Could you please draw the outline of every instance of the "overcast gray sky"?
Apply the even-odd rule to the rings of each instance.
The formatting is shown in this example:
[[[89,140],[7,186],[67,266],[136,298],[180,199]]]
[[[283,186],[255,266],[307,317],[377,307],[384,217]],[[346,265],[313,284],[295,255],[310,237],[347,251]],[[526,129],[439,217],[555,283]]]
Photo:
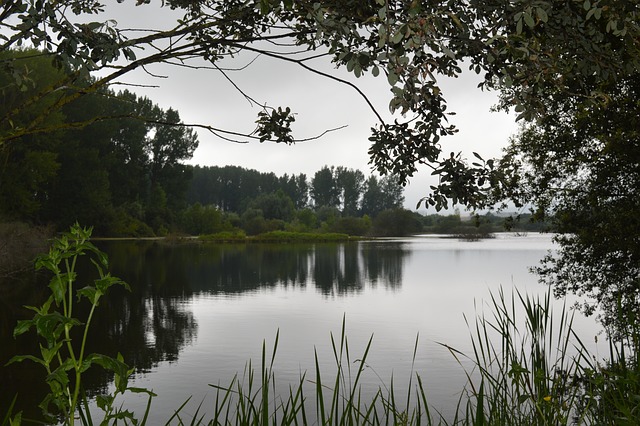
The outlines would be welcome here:
[[[190,163],[206,166],[235,165],[280,175],[304,173],[310,178],[324,165],[349,167],[362,170],[367,175],[371,173],[368,155],[370,129],[377,119],[366,102],[353,88],[311,73],[294,64],[286,63],[259,56],[246,70],[228,73],[242,90],[259,102],[275,106],[289,106],[297,115],[292,128],[297,139],[315,136],[328,129],[342,126],[346,128],[327,134],[320,139],[291,145],[253,142],[242,144],[225,141],[203,130],[198,130],[200,145]],[[143,72],[128,75],[120,81],[127,83],[157,85],[157,88],[130,88],[135,92],[148,97],[165,109],[172,107],[178,110],[184,122],[203,124],[238,132],[252,132],[259,108],[251,105],[217,70],[189,69],[167,66],[156,66],[148,70],[165,78],[155,78]],[[457,113],[450,119],[460,130],[455,136],[440,139],[444,152],[478,152],[485,158],[497,156],[517,127],[512,115],[490,112],[490,107],[496,103],[496,94],[477,90],[478,76],[470,72],[459,79],[439,79],[449,110]],[[109,12],[122,28],[157,28],[174,23],[167,8],[161,10],[149,5],[135,7],[133,2],[113,3],[109,6]],[[388,118],[389,87],[384,76],[354,78],[344,69],[336,69],[325,59],[316,61],[317,67],[353,82],[366,93],[379,112]],[[428,193],[429,185],[436,182],[425,165],[405,189],[405,206],[413,210],[419,199]],[[232,62],[225,62],[226,66],[242,67],[252,61],[256,55],[243,55]]]

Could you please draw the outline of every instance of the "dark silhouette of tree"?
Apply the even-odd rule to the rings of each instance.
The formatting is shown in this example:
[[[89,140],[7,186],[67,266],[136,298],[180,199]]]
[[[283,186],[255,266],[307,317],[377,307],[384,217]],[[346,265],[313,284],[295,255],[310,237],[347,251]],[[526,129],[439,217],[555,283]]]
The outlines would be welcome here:
[[[339,204],[339,191],[336,180],[334,167],[325,166],[318,170],[315,174],[311,181],[311,197],[313,200],[315,208],[328,207],[337,208]]]
[[[359,211],[362,194],[365,178],[364,174],[360,171],[343,167],[337,167],[335,171],[336,181],[340,195],[343,216],[356,216]]]

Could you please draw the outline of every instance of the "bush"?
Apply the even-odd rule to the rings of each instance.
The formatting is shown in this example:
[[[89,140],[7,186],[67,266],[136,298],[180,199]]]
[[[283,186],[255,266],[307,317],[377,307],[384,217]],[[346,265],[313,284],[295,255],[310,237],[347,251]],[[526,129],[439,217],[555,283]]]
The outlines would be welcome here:
[[[126,206],[122,206],[115,209],[114,217],[109,227],[109,235],[116,237],[133,237],[137,238],[144,237],[150,237],[155,236],[155,234],[151,227],[134,215],[130,214],[130,209]]]
[[[366,214],[363,218],[349,217],[344,217],[336,219],[329,229],[333,232],[357,236],[363,236],[368,234],[372,225],[371,220]]]
[[[202,241],[217,242],[229,242],[246,241],[246,235],[244,231],[240,229],[235,230],[218,232],[213,234],[200,235],[198,239]]]
[[[340,241],[346,241],[350,239],[349,235],[336,233],[301,233],[282,231],[273,231],[254,236],[253,241],[268,242],[317,242]]]
[[[372,234],[378,236],[404,236],[418,233],[422,231],[422,225],[418,215],[406,209],[389,209],[379,213],[373,221]]]

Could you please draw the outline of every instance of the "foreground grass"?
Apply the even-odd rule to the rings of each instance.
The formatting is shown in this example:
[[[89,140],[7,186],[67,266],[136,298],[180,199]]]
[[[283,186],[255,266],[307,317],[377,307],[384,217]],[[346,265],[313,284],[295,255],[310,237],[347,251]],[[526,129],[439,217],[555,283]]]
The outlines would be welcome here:
[[[372,341],[357,359],[351,358],[346,336],[344,320],[340,337],[330,336],[335,365],[333,380],[325,382],[316,357],[315,372],[304,376],[283,395],[275,392],[276,379],[272,368],[277,348],[277,337],[269,360],[264,343],[260,368],[256,373],[249,364],[242,379],[235,378],[229,386],[213,386],[217,392],[210,419],[197,418],[196,424],[223,425],[295,425],[302,424],[339,425],[519,425],[640,425],[640,369],[633,339],[639,335],[632,329],[626,341],[610,345],[609,360],[597,362],[573,330],[573,316],[564,306],[560,312],[552,312],[550,294],[536,298],[516,293],[509,298],[501,291],[492,297],[488,316],[482,314],[469,323],[473,352],[465,354],[445,344],[467,375],[467,384],[461,392],[452,417],[446,417],[431,406],[419,372],[412,371],[412,377],[406,389],[395,391],[393,384],[380,386],[374,396],[364,400],[360,381]],[[168,423],[187,424],[178,413]],[[305,394],[305,382],[313,382],[314,388],[309,394]]]
[[[610,346],[609,360],[598,363],[573,331],[571,313],[564,308],[559,312],[552,312],[550,294],[537,298],[516,293],[509,298],[501,291],[491,299],[488,315],[481,314],[468,324],[471,332],[472,352],[465,354],[443,343],[467,375],[467,384],[461,391],[452,417],[444,417],[430,404],[420,372],[412,371],[408,387],[397,391],[392,384],[384,384],[371,396],[364,398],[361,382],[371,345],[371,339],[362,353],[355,357],[350,353],[344,318],[340,335],[330,335],[335,366],[329,380],[321,369],[316,355],[315,370],[301,374],[299,381],[289,386],[285,393],[275,391],[277,380],[273,369],[278,347],[278,334],[271,350],[263,343],[260,364],[255,368],[250,361],[243,372],[226,385],[210,385],[215,391],[213,402],[206,407],[202,402],[193,413],[186,410],[187,402],[177,407],[173,416],[166,420],[167,425],[514,425],[640,425],[640,373],[637,354],[628,346],[635,343],[630,340]],[[146,419],[153,410],[151,394],[146,412],[137,417],[131,414],[108,424],[146,424]],[[79,406],[77,417],[83,425],[101,424],[89,416],[89,405]],[[2,425],[15,424],[8,415]],[[418,341],[412,352],[415,360]],[[638,334],[629,334],[629,340]]]

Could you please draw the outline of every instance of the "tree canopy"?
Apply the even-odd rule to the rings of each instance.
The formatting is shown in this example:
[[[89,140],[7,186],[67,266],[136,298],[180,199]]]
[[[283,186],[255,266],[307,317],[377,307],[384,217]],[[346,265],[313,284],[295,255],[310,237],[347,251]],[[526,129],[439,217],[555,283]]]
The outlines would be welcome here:
[[[592,313],[598,307],[605,323],[619,330],[619,326],[630,322],[640,314],[640,200],[637,195],[640,182],[640,74],[619,80],[606,104],[583,104],[565,108],[563,103],[551,114],[531,125],[524,127],[512,141],[500,165],[515,183],[501,194],[504,198],[533,204],[538,218],[552,217],[560,249],[556,255],[547,257],[538,271],[542,281],[553,286],[556,295],[577,294],[583,297],[581,305],[586,313]]]
[[[132,227],[131,221],[146,222],[157,230],[162,226],[167,227],[172,221],[171,214],[186,205],[185,196],[190,174],[183,162],[191,157],[198,144],[197,136],[192,129],[182,126],[179,114],[171,108],[165,111],[147,98],[140,97],[126,90],[117,93],[107,87],[60,107],[48,120],[60,128],[54,131],[24,135],[18,143],[10,143],[0,146],[0,216],[5,220],[20,220],[36,223],[52,223],[62,230],[77,221],[94,224],[99,232],[129,233],[124,229]],[[0,69],[0,82],[3,86],[4,101],[0,106],[0,116],[63,75],[34,49],[2,53],[1,58],[18,57],[30,70],[32,85],[26,92],[9,83],[12,77]],[[23,115],[14,116],[12,122],[16,128],[23,128],[29,125],[35,114],[55,102],[55,96],[48,96]],[[77,128],[65,128],[63,123],[87,121],[87,125]],[[111,116],[110,120],[92,121],[99,116]]]
[[[173,26],[142,31],[120,28],[116,22],[104,19],[107,8],[97,0],[72,0],[68,2],[3,2],[0,20],[4,51],[29,42],[60,66],[74,70],[27,99],[3,116],[0,129],[0,143],[8,143],[22,136],[54,129],[48,120],[58,107],[114,82],[131,71],[161,62],[183,66],[204,59],[220,71],[222,79],[230,76],[217,64],[241,52],[250,52],[297,64],[303,69],[342,82],[360,92],[359,88],[336,75],[326,74],[314,67],[315,61],[324,59],[358,77],[366,73],[387,77],[390,89],[389,108],[402,114],[389,123],[372,107],[377,122],[372,125],[370,156],[372,165],[382,174],[393,174],[402,183],[415,173],[419,164],[427,164],[441,180],[424,201],[439,208],[447,205],[447,198],[475,208],[485,204],[491,183],[502,178],[488,162],[472,167],[461,157],[442,152],[440,139],[457,131],[448,123],[446,97],[438,82],[438,76],[459,76],[465,67],[483,76],[481,87],[500,90],[502,108],[513,108],[528,121],[548,114],[550,103],[566,97],[580,103],[602,103],[611,97],[612,82],[639,69],[637,6],[634,2],[616,0],[548,2],[544,1],[507,2],[500,0],[395,1],[391,0],[307,1],[277,0],[231,1],[201,0],[166,0],[161,7],[183,13]],[[265,106],[258,116],[256,133],[244,135],[206,123],[205,127],[225,138],[241,137],[290,143],[297,141],[291,130],[294,112],[283,106]],[[55,103],[37,114],[26,126],[12,126],[13,116],[23,113],[40,98],[56,93]],[[2,63],[18,87],[29,85],[29,72],[19,60],[11,59]],[[100,75],[87,87],[77,82],[89,73]],[[140,8],[158,7],[146,1],[137,1]],[[82,125],[78,121],[64,126]]]

